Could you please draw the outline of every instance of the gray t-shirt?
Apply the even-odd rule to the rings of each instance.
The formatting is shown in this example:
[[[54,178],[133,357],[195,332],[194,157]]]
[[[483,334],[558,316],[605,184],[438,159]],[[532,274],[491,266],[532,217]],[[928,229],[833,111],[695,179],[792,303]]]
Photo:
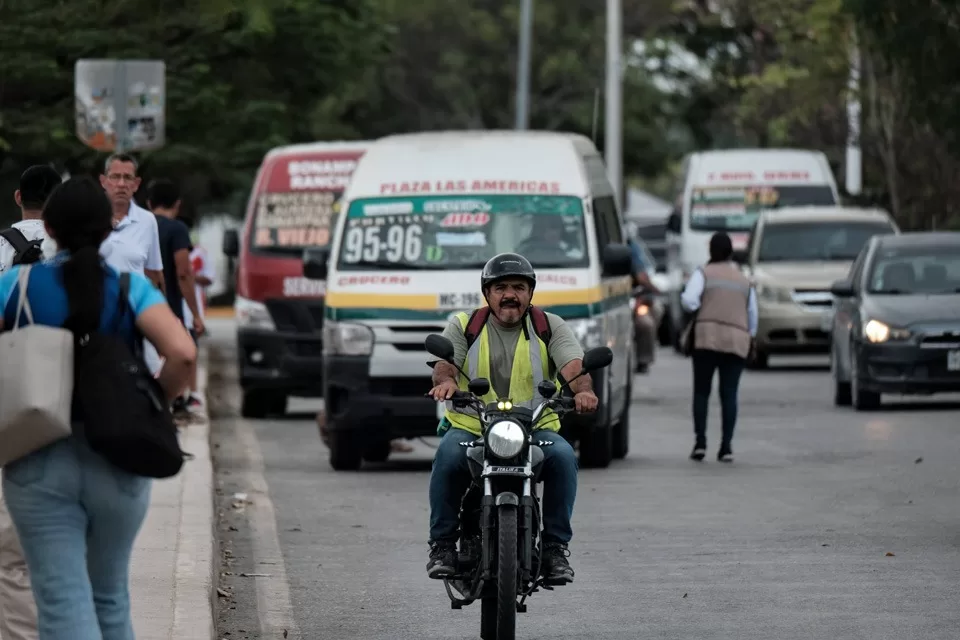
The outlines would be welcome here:
[[[509,396],[510,381],[516,347],[521,331],[521,327],[505,328],[497,324],[491,317],[486,324],[489,337],[491,376],[490,383],[498,398],[504,398]],[[552,331],[552,337],[548,347],[550,362],[549,369],[551,376],[556,376],[557,372],[572,361],[583,358],[584,352],[573,330],[557,315],[547,312],[546,315]],[[467,340],[459,322],[455,317],[443,331],[443,336],[452,342],[455,352],[455,361],[466,371]]]

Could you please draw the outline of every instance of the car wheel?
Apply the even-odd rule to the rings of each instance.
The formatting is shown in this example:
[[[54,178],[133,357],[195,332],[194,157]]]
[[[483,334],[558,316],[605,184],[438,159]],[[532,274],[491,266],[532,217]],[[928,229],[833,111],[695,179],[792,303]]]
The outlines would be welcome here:
[[[630,410],[632,402],[632,376],[626,390],[626,402],[617,424],[613,429],[612,456],[616,459],[624,459],[627,455],[629,451],[630,431]]]
[[[605,397],[607,406],[604,410],[604,419],[596,421],[593,426],[583,428],[579,434],[580,467],[585,468],[604,468],[608,467],[613,457],[613,441],[614,431],[613,420],[609,406],[610,395],[608,378]]]
[[[855,348],[851,345],[850,380],[851,399],[854,409],[858,411],[865,411],[877,409],[881,403],[881,394],[878,392],[862,389],[860,385],[859,376],[859,366],[857,361]]]
[[[263,419],[271,415],[282,415],[286,412],[287,400],[285,395],[275,393],[266,391],[248,391],[243,393],[241,407],[241,414],[244,418],[257,419]]]
[[[363,452],[363,459],[369,462],[382,463],[388,459],[392,449],[390,440],[381,440],[367,445]]]
[[[851,386],[850,382],[842,382],[839,378],[839,368],[837,364],[837,357],[835,347],[830,350],[831,377],[834,383],[834,402],[835,406],[850,406],[852,401]]]
[[[353,433],[341,431],[331,431],[329,435],[328,444],[330,451],[329,461],[332,468],[337,471],[355,471],[360,469],[363,456],[363,449]]]

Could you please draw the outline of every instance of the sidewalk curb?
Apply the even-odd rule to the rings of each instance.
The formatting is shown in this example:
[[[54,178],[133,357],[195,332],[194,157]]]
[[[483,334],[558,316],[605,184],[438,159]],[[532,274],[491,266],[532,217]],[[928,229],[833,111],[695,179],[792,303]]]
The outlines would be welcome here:
[[[216,593],[217,575],[217,538],[215,529],[214,478],[210,440],[210,420],[208,415],[205,421],[188,425],[181,430],[181,447],[195,457],[184,464],[181,494],[181,508],[174,580],[173,622],[170,638],[178,640],[211,640],[216,638],[217,597]],[[197,387],[206,408],[208,354],[206,347],[200,346]]]

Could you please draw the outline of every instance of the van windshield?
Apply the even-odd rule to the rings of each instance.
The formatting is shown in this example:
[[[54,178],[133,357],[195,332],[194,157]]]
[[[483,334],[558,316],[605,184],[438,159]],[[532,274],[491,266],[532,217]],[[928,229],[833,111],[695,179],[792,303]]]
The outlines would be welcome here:
[[[251,240],[252,248],[257,252],[295,255],[299,257],[306,247],[325,246],[329,244],[331,226],[334,222],[343,190],[337,191],[307,191],[301,192],[261,193],[256,201]]]
[[[694,230],[711,231],[750,231],[763,210],[795,206],[827,206],[839,204],[829,185],[768,185],[753,186],[728,186],[694,187],[691,194],[690,207],[690,228]]]
[[[854,261],[863,247],[872,236],[893,233],[894,229],[890,224],[881,222],[837,222],[810,222],[769,224],[764,226],[758,252],[757,262],[776,262],[789,261],[793,262],[816,261]]]
[[[517,252],[528,258],[535,268],[581,268],[589,265],[581,198],[566,196],[503,195],[460,195],[419,197],[358,199],[350,203],[339,251],[338,266],[340,270],[395,269],[481,269],[489,258],[501,252]]]

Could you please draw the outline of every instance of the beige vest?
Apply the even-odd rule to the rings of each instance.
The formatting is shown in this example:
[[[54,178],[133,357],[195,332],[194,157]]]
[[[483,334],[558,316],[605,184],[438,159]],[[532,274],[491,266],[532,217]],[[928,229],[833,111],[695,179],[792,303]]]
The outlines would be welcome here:
[[[730,353],[746,358],[749,354],[751,338],[748,327],[748,309],[750,282],[733,263],[711,263],[703,268],[705,283],[695,327],[695,348]]]

